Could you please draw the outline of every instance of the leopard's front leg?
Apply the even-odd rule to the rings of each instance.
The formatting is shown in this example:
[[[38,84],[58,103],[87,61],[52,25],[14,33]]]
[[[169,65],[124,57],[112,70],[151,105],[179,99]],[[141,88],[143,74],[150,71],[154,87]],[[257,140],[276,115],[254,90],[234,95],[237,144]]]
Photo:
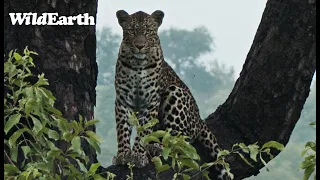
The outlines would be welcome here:
[[[148,152],[145,146],[142,144],[141,139],[143,137],[151,133],[153,129],[154,128],[150,127],[141,132],[138,132],[136,137],[132,151],[132,162],[135,166],[136,167],[140,168],[145,166],[149,163],[148,156]],[[154,118],[158,118],[158,110],[157,106],[153,106],[153,107],[146,108],[146,110],[142,112],[141,113],[138,117],[139,119],[139,125],[142,126],[143,126],[149,122],[149,120],[153,119]]]
[[[128,121],[131,115],[130,109],[129,109],[125,106],[119,101],[116,100],[115,107],[116,128],[117,133],[117,137],[118,147],[117,156],[113,158],[113,164],[118,165],[126,165],[129,161],[130,163],[132,158],[131,156],[131,152],[130,139],[132,128]]]

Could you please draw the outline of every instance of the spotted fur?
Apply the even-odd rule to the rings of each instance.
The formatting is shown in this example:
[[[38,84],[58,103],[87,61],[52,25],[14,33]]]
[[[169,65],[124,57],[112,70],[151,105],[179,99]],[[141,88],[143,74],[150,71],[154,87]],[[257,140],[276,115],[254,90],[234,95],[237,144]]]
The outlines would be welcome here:
[[[149,162],[146,149],[141,145],[140,140],[142,136],[151,133],[153,129],[149,129],[136,136],[133,148],[131,151],[130,144],[131,127],[128,121],[132,112],[138,112],[138,117],[140,125],[144,125],[152,118],[156,118],[160,120],[161,127],[166,128],[171,128],[173,136],[180,131],[192,140],[198,139],[211,154],[215,159],[219,150],[219,147],[214,136],[200,117],[198,107],[194,98],[186,84],[182,81],[164,59],[158,35],[158,29],[162,22],[164,16],[163,12],[158,10],[150,15],[141,11],[135,13],[131,15],[121,9],[117,14],[118,21],[123,30],[123,37],[119,52],[116,68],[115,84],[116,96],[115,105],[116,125],[118,144],[118,150],[117,155],[114,160],[114,164],[126,164],[128,161],[136,165],[136,167],[143,167]],[[225,169],[217,167],[218,172],[217,179],[227,179]]]

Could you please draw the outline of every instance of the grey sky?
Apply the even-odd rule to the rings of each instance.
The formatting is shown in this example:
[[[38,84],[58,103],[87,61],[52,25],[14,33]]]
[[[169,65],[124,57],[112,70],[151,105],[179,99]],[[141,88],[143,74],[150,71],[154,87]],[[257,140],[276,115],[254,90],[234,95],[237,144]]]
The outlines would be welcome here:
[[[190,29],[202,25],[206,26],[215,38],[215,51],[213,54],[202,57],[203,61],[213,60],[215,59],[229,66],[232,65],[235,69],[235,76],[237,78],[250,48],[255,34],[261,19],[267,0],[240,0],[218,1],[206,0],[196,1],[174,0],[176,1],[168,0],[155,1],[137,0],[133,1],[127,0],[119,0],[115,1],[105,0],[98,0],[97,28],[100,28],[106,25],[110,26],[116,33],[121,34],[121,29],[118,23],[115,15],[117,10],[124,9],[130,14],[135,12],[141,10],[147,13],[151,13],[158,9],[162,10],[165,14],[164,20],[160,30],[172,27]]]

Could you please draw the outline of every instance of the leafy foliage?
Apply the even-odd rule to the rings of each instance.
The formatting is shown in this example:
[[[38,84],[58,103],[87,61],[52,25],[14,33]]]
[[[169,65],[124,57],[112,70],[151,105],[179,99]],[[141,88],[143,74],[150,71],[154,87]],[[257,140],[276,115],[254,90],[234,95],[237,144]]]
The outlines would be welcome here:
[[[73,120],[69,121],[62,117],[62,113],[53,106],[56,99],[50,91],[44,87],[49,84],[44,74],[38,75],[38,81],[33,84],[28,81],[29,78],[34,76],[30,69],[35,66],[32,56],[38,54],[25,48],[23,56],[14,51],[10,51],[8,59],[4,64],[4,82],[7,93],[4,98],[4,132],[8,138],[4,140],[5,149],[4,152],[7,163],[4,163],[5,179],[60,179],[64,178],[71,179],[87,179],[91,178],[98,179],[104,179],[100,175],[95,173],[100,163],[91,164],[89,169],[86,168],[88,164],[88,158],[85,154],[81,146],[81,140],[86,140],[94,148],[99,152],[100,150],[99,144],[102,140],[93,132],[86,129],[99,121],[93,120],[88,121],[79,116],[79,120]],[[56,146],[57,141],[68,144],[67,148],[63,149]],[[19,156],[19,151],[22,151],[22,157]],[[23,159],[21,164],[17,163]]]
[[[303,150],[301,155],[304,157],[304,161],[303,161],[300,166],[303,170],[304,168],[304,173],[303,180],[308,180],[314,171],[316,167],[316,142],[314,141],[308,141],[305,145],[305,149]],[[311,124],[309,125],[315,126],[316,124],[316,122],[309,123]],[[316,172],[314,175],[314,179],[316,179]]]
[[[255,167],[245,157],[241,152],[247,153],[253,161],[257,162],[257,155],[259,155],[259,158],[264,165],[268,166],[262,157],[262,153],[266,153],[272,160],[274,156],[270,153],[270,149],[274,148],[280,151],[284,149],[283,145],[275,141],[270,141],[266,143],[260,148],[257,143],[246,145],[243,143],[234,144],[231,151],[223,150],[218,153],[216,161],[199,165],[200,156],[197,153],[196,149],[188,143],[189,136],[183,136],[181,131],[176,135],[172,135],[171,129],[165,130],[167,131],[159,130],[155,131],[150,134],[145,136],[141,138],[141,143],[145,146],[151,142],[160,143],[163,147],[161,157],[157,156],[153,157],[152,161],[155,165],[157,173],[157,177],[163,172],[171,169],[175,172],[173,178],[174,180],[181,178],[187,180],[194,179],[197,175],[201,173],[205,178],[209,180],[209,171],[206,170],[214,165],[219,164],[224,166],[229,176],[233,179],[233,175],[230,171],[230,164],[225,161],[225,157],[231,154],[238,154],[242,159],[245,163],[252,167]],[[150,120],[148,123],[142,126],[139,125],[139,121],[135,115],[135,113],[132,113],[132,117],[130,119],[130,124],[136,128],[138,133],[142,132],[146,129],[155,126],[160,120],[154,119]],[[190,172],[196,172],[191,175]],[[167,163],[170,161],[172,163]],[[161,158],[163,158],[163,162]]]

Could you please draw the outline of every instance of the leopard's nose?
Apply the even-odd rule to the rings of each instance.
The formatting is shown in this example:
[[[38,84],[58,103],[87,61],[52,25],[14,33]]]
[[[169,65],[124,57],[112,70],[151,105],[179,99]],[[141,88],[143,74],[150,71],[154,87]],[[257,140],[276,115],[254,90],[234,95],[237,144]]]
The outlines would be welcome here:
[[[145,47],[146,42],[146,38],[144,36],[140,35],[136,37],[134,41],[134,46],[138,49],[140,50]]]
[[[140,43],[142,44],[137,44],[135,45],[140,51],[144,46],[144,44]]]

